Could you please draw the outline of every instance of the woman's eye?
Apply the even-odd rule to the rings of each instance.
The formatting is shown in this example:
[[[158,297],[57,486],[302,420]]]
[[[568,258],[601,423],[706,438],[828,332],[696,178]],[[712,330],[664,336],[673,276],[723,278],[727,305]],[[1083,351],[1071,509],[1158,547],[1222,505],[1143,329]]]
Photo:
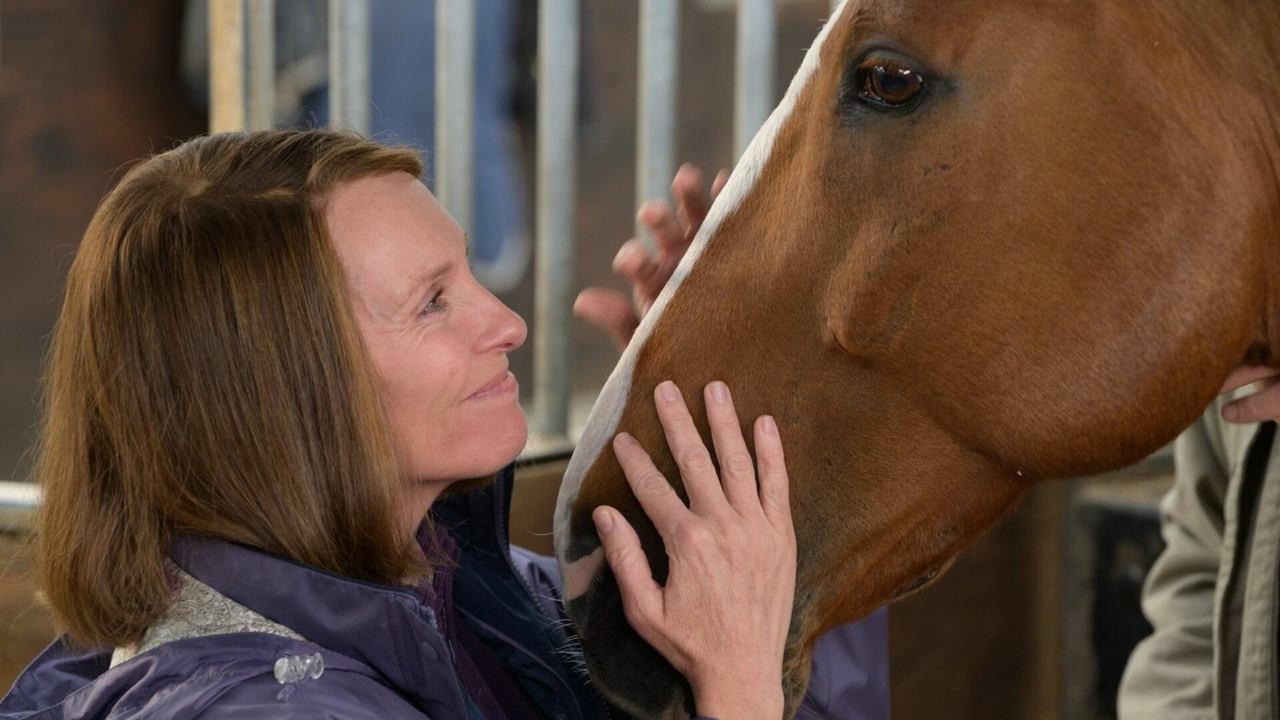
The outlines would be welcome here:
[[[924,77],[919,71],[899,61],[873,54],[862,61],[857,70],[859,94],[861,98],[871,104],[885,107],[896,108],[904,106],[917,97],[924,87]]]
[[[420,315],[425,316],[433,314],[442,311],[446,306],[442,298],[443,290],[437,290],[423,308]]]

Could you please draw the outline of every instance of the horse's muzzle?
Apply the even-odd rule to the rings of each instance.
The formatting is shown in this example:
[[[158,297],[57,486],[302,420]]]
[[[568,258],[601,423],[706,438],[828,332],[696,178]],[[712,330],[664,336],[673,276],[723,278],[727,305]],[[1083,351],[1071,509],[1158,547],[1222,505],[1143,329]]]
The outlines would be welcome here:
[[[582,646],[584,659],[595,686],[613,703],[636,718],[682,718],[691,716],[693,708],[691,688],[683,676],[633,630],[626,620],[616,580],[607,565],[603,565],[584,592],[566,602],[566,611],[574,625]]]

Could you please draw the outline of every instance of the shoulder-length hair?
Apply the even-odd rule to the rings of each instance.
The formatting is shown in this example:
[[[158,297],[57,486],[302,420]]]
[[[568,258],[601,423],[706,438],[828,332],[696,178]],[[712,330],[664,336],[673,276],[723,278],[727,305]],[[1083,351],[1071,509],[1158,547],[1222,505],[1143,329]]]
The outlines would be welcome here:
[[[323,129],[204,136],[145,160],[129,171],[97,208],[75,257],[48,357],[36,474],[45,494],[36,529],[36,557],[42,590],[60,625],[79,643],[123,645],[135,642],[172,601],[165,560],[172,535],[188,533],[246,544],[347,577],[379,583],[397,582],[417,566],[398,507],[402,491],[399,468],[373,374],[353,319],[343,272],[325,229],[324,204],[336,186],[367,176],[401,170],[417,177],[423,169],[418,153]]]

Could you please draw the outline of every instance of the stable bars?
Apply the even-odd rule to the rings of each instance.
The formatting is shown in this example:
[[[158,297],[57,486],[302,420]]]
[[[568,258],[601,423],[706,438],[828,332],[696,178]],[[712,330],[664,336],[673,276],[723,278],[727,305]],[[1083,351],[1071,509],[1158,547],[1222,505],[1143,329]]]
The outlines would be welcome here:
[[[440,202],[467,234],[474,229],[475,154],[474,121],[475,96],[476,4],[473,0],[436,0],[436,135],[433,148],[435,191]]]
[[[567,436],[571,388],[571,309],[573,300],[576,209],[576,149],[579,73],[579,0],[540,0],[538,11],[538,61],[536,220],[535,337],[534,356],[533,431],[545,439]]]

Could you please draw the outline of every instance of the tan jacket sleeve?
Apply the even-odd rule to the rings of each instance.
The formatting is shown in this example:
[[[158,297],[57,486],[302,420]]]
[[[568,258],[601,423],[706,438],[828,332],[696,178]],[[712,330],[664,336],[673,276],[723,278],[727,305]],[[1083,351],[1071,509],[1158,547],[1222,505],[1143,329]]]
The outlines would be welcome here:
[[[1176,483],[1161,502],[1162,534],[1167,546],[1151,570],[1144,584],[1142,609],[1154,628],[1153,634],[1137,646],[1128,663],[1119,691],[1118,716],[1122,720],[1212,720],[1215,716],[1213,687],[1215,594],[1224,529],[1224,507],[1228,489],[1229,467],[1221,440],[1217,403],[1177,440],[1175,447]]]

